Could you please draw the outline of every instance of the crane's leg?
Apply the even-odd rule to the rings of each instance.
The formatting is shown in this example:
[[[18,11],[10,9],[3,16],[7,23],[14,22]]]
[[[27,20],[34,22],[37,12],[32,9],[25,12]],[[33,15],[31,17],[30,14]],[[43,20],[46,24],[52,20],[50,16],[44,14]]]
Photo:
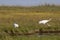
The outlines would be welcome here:
[[[51,25],[47,23],[48,26],[52,26]]]

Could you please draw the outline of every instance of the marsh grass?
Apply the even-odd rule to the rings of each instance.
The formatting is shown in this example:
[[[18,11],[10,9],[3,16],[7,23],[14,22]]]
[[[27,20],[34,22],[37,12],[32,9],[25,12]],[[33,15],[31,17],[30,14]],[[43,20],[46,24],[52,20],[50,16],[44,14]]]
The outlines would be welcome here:
[[[21,8],[20,9],[16,7],[14,8],[14,7],[12,7],[10,8],[10,7],[0,7],[0,9],[1,11],[0,11],[0,40],[28,40],[29,39],[29,40],[60,40],[60,35],[46,35],[46,36],[41,36],[41,37],[38,37],[37,35],[31,35],[31,36],[27,36],[27,35],[20,35],[20,36],[19,35],[17,36],[17,34],[21,33],[21,34],[27,33],[32,30],[33,33],[36,29],[42,29],[42,30],[60,30],[60,12],[59,12],[60,11],[60,7],[55,7],[55,8],[52,7],[52,8],[51,7],[48,7],[48,8],[44,6],[42,7],[41,8],[40,7],[37,7],[37,8],[35,7],[35,9],[34,8],[33,6],[31,9],[30,8],[25,9]],[[44,19],[50,19],[50,18],[53,19],[50,22],[48,22],[51,26],[43,25],[43,24],[40,24],[38,23],[40,20],[44,20]],[[19,24],[19,28],[15,28],[13,27],[13,24],[15,22]],[[24,10],[23,12],[21,10]],[[55,10],[55,8],[57,9]],[[28,9],[30,9],[29,11]],[[28,11],[27,13],[26,11]],[[39,13],[38,10],[39,10]],[[53,11],[50,11],[53,10]],[[45,9],[47,9],[45,10]],[[31,10],[33,10],[31,11]],[[34,10],[36,10],[34,11]],[[40,11],[40,10],[42,10]],[[40,9],[39,9],[40,8]],[[50,8],[51,8],[51,9]],[[26,11],[25,10],[26,10]],[[36,11],[36,12],[35,12]],[[48,11],[48,12],[47,11]]]

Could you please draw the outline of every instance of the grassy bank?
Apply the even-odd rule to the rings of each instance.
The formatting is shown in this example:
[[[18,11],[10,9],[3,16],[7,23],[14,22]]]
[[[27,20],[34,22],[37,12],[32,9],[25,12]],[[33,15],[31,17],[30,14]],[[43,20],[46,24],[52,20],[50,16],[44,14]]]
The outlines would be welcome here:
[[[60,36],[57,35],[55,36],[55,35],[51,36],[49,34],[48,36],[41,36],[41,38],[39,38],[38,36],[32,35],[32,36],[24,36],[23,34],[22,36],[17,36],[12,33],[11,33],[11,29],[14,33],[17,31],[17,33],[16,34],[18,34],[18,33],[25,33],[28,32],[32,30],[33,33],[34,30],[36,30],[36,29],[42,29],[42,30],[60,30],[60,7],[59,6],[38,6],[38,7],[30,7],[30,8],[24,8],[24,7],[7,7],[7,6],[4,7],[4,6],[2,6],[0,7],[0,38],[1,38],[1,40],[28,40],[29,39],[29,40],[40,40],[41,39],[41,40],[44,40],[45,39],[45,40],[59,40],[60,39]],[[40,20],[43,20],[43,19],[50,19],[51,18],[52,20],[49,23],[51,26],[43,25],[43,24],[40,24],[38,23]],[[13,25],[14,22],[18,23],[20,26],[19,28],[14,28]],[[14,36],[11,36],[11,35],[14,35]],[[11,33],[11,35],[10,34]]]

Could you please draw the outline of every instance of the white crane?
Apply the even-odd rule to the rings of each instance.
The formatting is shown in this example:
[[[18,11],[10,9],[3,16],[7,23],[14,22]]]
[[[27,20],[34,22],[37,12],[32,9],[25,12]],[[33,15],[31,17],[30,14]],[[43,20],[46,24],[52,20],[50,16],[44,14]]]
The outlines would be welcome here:
[[[52,20],[50,19],[48,20],[43,20],[39,21],[39,24],[44,24],[45,25],[46,23],[49,27],[51,25],[47,24],[48,22]]]
[[[14,27],[16,28],[20,26],[16,23],[14,23]]]

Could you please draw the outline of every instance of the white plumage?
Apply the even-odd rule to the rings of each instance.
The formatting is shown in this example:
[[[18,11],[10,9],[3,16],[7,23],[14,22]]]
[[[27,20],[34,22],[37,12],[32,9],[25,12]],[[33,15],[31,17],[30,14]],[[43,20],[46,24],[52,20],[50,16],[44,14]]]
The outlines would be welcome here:
[[[16,23],[14,23],[14,26],[15,28],[18,27],[20,26]]]
[[[50,19],[48,20],[43,20],[39,21],[39,24],[45,24],[49,22],[50,21],[52,20]]]

